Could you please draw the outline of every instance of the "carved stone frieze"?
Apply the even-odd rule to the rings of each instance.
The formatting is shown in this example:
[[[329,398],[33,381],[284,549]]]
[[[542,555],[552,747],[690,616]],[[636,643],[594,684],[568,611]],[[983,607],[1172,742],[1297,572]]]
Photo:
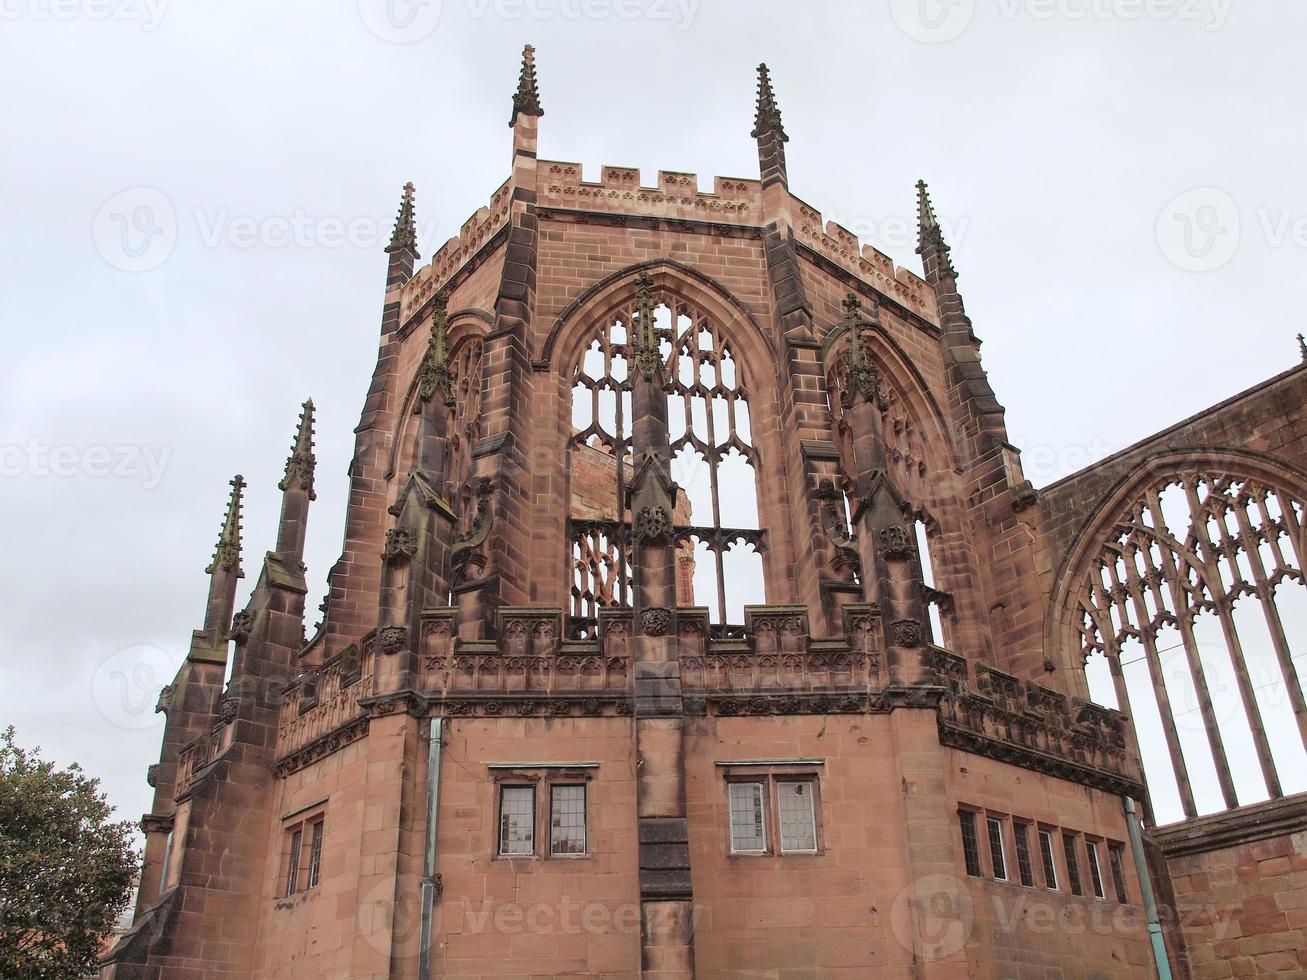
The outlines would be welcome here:
[[[394,654],[405,648],[408,641],[408,631],[406,627],[398,626],[388,626],[380,628],[377,633],[376,644],[379,651],[384,654]]]
[[[640,623],[642,633],[651,636],[661,636],[666,635],[672,626],[673,616],[671,610],[661,607],[652,607],[642,611]]]

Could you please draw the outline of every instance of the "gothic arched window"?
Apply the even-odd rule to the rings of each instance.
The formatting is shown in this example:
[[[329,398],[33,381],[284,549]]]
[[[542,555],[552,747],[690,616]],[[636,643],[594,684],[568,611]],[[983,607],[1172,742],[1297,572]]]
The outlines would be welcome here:
[[[1073,622],[1092,697],[1132,715],[1156,817],[1166,820],[1210,812],[1307,789],[1307,714],[1304,710],[1301,680],[1307,661],[1307,596],[1302,571],[1304,505],[1300,495],[1224,468],[1193,466],[1162,473],[1137,492],[1118,512],[1099,549],[1075,581]],[[1230,758],[1256,760],[1254,765],[1230,766]]]
[[[928,444],[906,399],[884,372],[878,372],[878,394],[887,473],[895,488],[912,507],[912,513],[904,517],[917,545],[932,642],[946,644],[947,614],[953,609],[953,597],[937,587],[932,558],[941,537],[938,522],[927,512],[926,501],[930,499],[927,459]],[[836,526],[841,561],[856,560],[854,516],[859,508],[854,477],[856,470],[846,394],[850,368],[848,333],[842,333],[835,340],[827,357],[826,383],[827,401],[832,421],[832,439],[837,448],[842,485],[836,490],[842,509],[834,509],[826,519],[826,527]],[[879,363],[871,334],[863,334],[863,355],[869,365]]]
[[[655,320],[665,369],[672,478],[678,487],[674,517],[678,567],[678,604],[705,606],[718,633],[729,633],[743,625],[743,606],[765,601],[761,552],[766,539],[759,520],[756,449],[751,434],[747,375],[718,324],[698,307],[666,293],[655,294]],[[634,295],[626,306],[600,321],[572,374],[571,501],[572,616],[574,633],[586,633],[602,606],[631,606],[633,586],[629,558],[630,513],[624,494],[631,478],[632,384],[628,328],[634,316]]]

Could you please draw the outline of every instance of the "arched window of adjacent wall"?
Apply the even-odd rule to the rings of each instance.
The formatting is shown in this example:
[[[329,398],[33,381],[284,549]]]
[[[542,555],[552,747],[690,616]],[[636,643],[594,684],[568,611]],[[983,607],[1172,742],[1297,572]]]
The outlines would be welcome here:
[[[897,491],[911,504],[904,521],[915,536],[928,614],[930,638],[933,643],[947,645],[954,599],[936,582],[934,553],[938,550],[940,538],[938,523],[927,514],[924,503],[931,497],[927,442],[907,401],[883,371],[880,375],[881,419],[885,443],[886,469]],[[846,335],[837,339],[827,356],[826,393],[833,426],[832,435],[840,457],[841,486],[835,489],[842,497],[839,506],[828,507],[825,522],[835,539],[841,568],[856,560],[856,532],[852,520],[859,507],[854,478],[853,434],[844,406],[849,361]],[[877,350],[869,336],[864,341],[868,363],[878,364]],[[850,574],[853,580],[861,580],[856,567]]]
[[[1307,790],[1307,715],[1304,711],[1301,680],[1307,668],[1307,593],[1302,572],[1304,506],[1300,494],[1223,469],[1195,467],[1158,476],[1124,507],[1078,587],[1074,618],[1092,697],[1133,717],[1156,822],[1161,823]]]
[[[756,449],[752,437],[748,378],[727,337],[713,318],[692,304],[665,293],[656,295],[655,317],[665,369],[672,478],[679,488],[674,515],[678,561],[678,604],[706,606],[715,631],[723,636],[742,629],[744,605],[765,602],[762,556],[766,537],[759,520]],[[572,402],[570,543],[573,576],[571,622],[572,635],[591,635],[599,608],[631,606],[633,585],[629,560],[630,515],[623,490],[631,481],[632,385],[628,332],[635,301],[633,294],[625,307],[599,323],[572,374]]]

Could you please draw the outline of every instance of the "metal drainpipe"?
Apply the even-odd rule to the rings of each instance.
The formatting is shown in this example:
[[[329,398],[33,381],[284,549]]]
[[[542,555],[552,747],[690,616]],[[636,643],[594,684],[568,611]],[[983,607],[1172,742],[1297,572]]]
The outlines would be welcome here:
[[[1158,977],[1162,980],[1172,980],[1172,975],[1142,841],[1142,837],[1133,799],[1124,795],[1123,800],[1131,847],[1143,900],[1147,923],[1147,929],[1151,942]]]
[[[442,719],[434,716],[430,721],[426,821],[426,842],[421,890],[421,917],[418,980],[430,980],[431,976],[434,904],[437,900],[435,867],[442,735]]]

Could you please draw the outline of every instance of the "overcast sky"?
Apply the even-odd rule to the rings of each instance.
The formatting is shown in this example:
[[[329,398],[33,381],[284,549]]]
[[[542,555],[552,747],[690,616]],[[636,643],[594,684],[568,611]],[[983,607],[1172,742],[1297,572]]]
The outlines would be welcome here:
[[[753,0],[451,0],[413,7],[399,0],[0,0],[0,204],[4,357],[0,372],[0,657],[0,719],[56,760],[83,762],[131,820],[150,806],[145,767],[157,758],[162,718],[148,711],[201,621],[208,564],[232,473],[247,476],[245,588],[274,539],[279,479],[301,400],[312,394],[318,406],[319,495],[308,531],[312,611],[340,544],[351,439],[375,360],[388,231],[403,181],[415,181],[426,258],[508,177],[510,101],[523,42],[536,43],[543,105],[541,156],[581,162],[592,180],[602,164],[638,165],[652,184],[658,169],[756,177],[752,129],[756,63],[770,63],[786,126],[792,189],[914,270],[913,182],[926,177],[945,221],[990,374],[1031,477],[1040,486],[1293,365],[1307,304],[1302,45],[1307,5],[1287,0],[1230,5],[1229,0],[864,0],[844,3]]]

